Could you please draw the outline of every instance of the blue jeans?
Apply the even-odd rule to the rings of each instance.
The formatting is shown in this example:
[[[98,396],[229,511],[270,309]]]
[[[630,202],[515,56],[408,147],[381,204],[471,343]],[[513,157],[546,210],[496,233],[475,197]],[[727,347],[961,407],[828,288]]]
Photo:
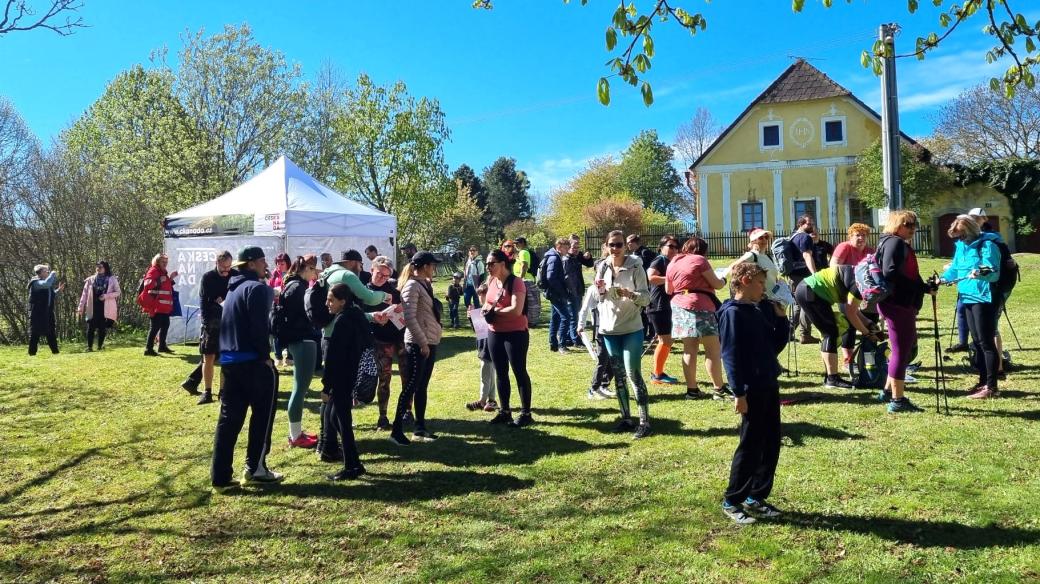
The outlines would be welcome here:
[[[570,332],[574,326],[574,315],[571,311],[571,304],[565,297],[558,300],[554,298],[550,299],[551,309],[551,313],[549,335],[550,348],[555,349],[562,345],[571,345],[573,343],[570,337]]]
[[[572,342],[576,345],[580,345],[583,343],[577,332],[577,316],[580,312],[581,300],[580,296],[568,295],[568,302],[571,316],[570,327],[568,331]]]
[[[471,306],[475,308],[480,308],[479,297],[473,285],[467,284],[464,288],[464,296],[463,305],[467,307],[467,308]]]

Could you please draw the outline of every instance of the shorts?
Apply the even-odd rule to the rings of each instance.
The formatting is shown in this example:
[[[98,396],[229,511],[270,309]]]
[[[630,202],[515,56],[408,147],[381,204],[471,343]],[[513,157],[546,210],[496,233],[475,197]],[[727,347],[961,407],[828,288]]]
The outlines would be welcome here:
[[[647,312],[646,314],[647,318],[653,327],[653,330],[659,333],[663,331],[666,334],[671,334],[673,325],[672,320],[672,310],[661,310],[663,311]]]
[[[689,310],[673,305],[671,318],[672,322],[672,335],[674,340],[681,340],[687,338],[697,338],[713,336],[718,336],[718,323],[715,312],[711,311]]]
[[[220,353],[219,343],[220,333],[220,320],[215,323],[203,323],[201,328],[199,348],[200,354],[207,355],[215,355]]]

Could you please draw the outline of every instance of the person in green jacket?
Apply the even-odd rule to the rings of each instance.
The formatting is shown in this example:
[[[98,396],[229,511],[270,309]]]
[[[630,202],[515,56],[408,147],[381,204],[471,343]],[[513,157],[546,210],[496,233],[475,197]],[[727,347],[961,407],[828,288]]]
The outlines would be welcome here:
[[[360,279],[358,273],[363,261],[360,252],[352,249],[342,253],[341,260],[323,271],[321,276],[326,279],[329,288],[339,283],[345,284],[359,303],[371,306],[383,303],[392,304],[392,299],[388,293],[369,289]],[[366,317],[371,321],[375,321],[382,324],[386,321],[386,317],[380,313],[366,313]],[[331,323],[323,331],[325,336],[331,335]]]

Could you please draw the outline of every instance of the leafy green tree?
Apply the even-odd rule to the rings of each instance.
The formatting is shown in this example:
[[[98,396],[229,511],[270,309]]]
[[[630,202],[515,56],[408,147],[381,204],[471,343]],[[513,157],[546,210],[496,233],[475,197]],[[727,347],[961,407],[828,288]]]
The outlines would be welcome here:
[[[202,31],[186,35],[176,75],[175,91],[192,120],[215,143],[219,154],[218,178],[223,179],[226,190],[246,179],[274,161],[284,151],[289,151],[288,145],[295,134],[305,107],[305,90],[300,85],[301,73],[299,65],[287,63],[282,53],[262,47],[256,42],[248,25],[237,27],[226,25],[222,33],[207,38]]]
[[[497,234],[501,234],[504,226],[514,221],[532,218],[532,206],[529,194],[530,182],[525,173],[517,169],[515,158],[500,157],[491,165],[483,170],[482,179],[487,191],[488,208],[490,212],[490,224]]]
[[[355,85],[346,91],[342,107],[333,121],[342,157],[334,172],[334,186],[352,198],[397,217],[401,238],[418,240],[419,231],[434,224],[437,217],[455,201],[456,189],[448,176],[443,154],[443,144],[450,136],[439,101],[424,97],[416,99],[408,94],[406,85],[399,81],[389,86],[376,85],[367,74],[360,74]]]
[[[928,151],[923,148],[902,143],[900,149],[901,158],[902,190],[906,207],[928,217],[936,195],[949,189],[953,183],[952,173],[931,163]],[[869,207],[884,208],[888,206],[883,181],[881,141],[877,140],[861,153],[856,163],[856,196]]]
[[[470,245],[484,245],[483,230],[484,223],[482,210],[471,193],[470,187],[456,180],[456,196],[452,204],[436,219],[433,229],[429,230],[426,238],[417,240],[419,244],[423,244],[429,249],[441,248],[453,251],[463,250]]]
[[[483,211],[487,211],[487,191],[481,179],[469,165],[461,164],[452,175],[452,179],[461,187],[469,189],[470,194],[478,206]]]
[[[592,233],[605,237],[611,230],[620,230],[626,234],[640,233],[643,225],[643,207],[639,202],[623,199],[606,199],[586,208],[583,212],[585,224]]]
[[[621,189],[634,195],[646,208],[668,216],[675,216],[689,209],[681,191],[681,180],[673,164],[673,149],[659,140],[655,130],[643,130],[632,142],[622,155],[618,177]]]
[[[173,94],[173,76],[167,70],[146,70],[139,64],[116,76],[104,93],[61,137],[60,153],[72,157],[76,164],[104,179],[130,195],[145,215],[143,219],[154,225],[167,214],[221,194],[229,184],[219,173],[219,155],[216,142],[198,126]]]
[[[1013,0],[931,0],[933,5],[940,8],[938,24],[943,33],[932,32],[915,40],[915,51],[896,57],[914,57],[920,59],[937,47],[964,22],[974,17],[987,23],[980,30],[993,39],[994,46],[986,55],[986,61],[991,63],[1006,58],[1012,62],[1001,78],[990,79],[990,85],[995,91],[1002,88],[1009,97],[1020,84],[1032,89],[1035,83],[1034,70],[1040,63],[1035,39],[1040,38],[1040,21],[1031,24],[1025,16],[1012,8]],[[691,12],[680,6],[679,0],[658,0],[642,4],[643,9],[637,8],[635,0],[622,0],[613,13],[605,34],[606,51],[614,55],[606,64],[612,73],[598,80],[596,89],[599,101],[606,106],[610,101],[610,77],[617,77],[631,86],[639,86],[644,104],[648,106],[654,101],[651,85],[643,78],[651,66],[656,53],[653,34],[655,22],[665,27],[671,22],[694,35],[706,29],[707,19],[699,12]],[[880,75],[882,58],[892,52],[892,46],[879,41],[861,55],[861,64]],[[473,0],[473,8],[492,9],[494,0]],[[914,14],[918,8],[921,0],[906,0],[908,13]],[[793,12],[802,12],[806,0],[791,0]],[[819,0],[824,7],[830,8],[835,0]],[[1027,0],[1015,5],[1030,5]],[[589,0],[579,0],[583,7]]]
[[[563,187],[553,192],[550,199],[546,223],[557,234],[581,233],[586,226],[585,209],[601,201],[618,197],[622,195],[631,200],[631,195],[624,192],[620,179],[620,165],[611,157],[591,160],[583,171],[574,177]]]
[[[968,167],[954,166],[956,184],[965,185],[977,182],[984,182],[1008,198],[1015,220],[1015,230],[1017,234],[1025,236],[1031,235],[1035,230],[1035,224],[1040,218],[1040,159],[1007,158],[980,162]]]
[[[503,238],[516,240],[515,239],[522,236],[526,238],[530,248],[540,249],[546,249],[554,245],[555,237],[553,230],[543,223],[532,218],[512,222],[504,226],[503,231]]]

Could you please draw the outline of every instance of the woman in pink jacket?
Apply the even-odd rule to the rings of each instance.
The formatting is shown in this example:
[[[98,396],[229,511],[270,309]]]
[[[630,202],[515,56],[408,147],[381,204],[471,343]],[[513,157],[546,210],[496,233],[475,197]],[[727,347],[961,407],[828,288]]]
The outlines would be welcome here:
[[[96,273],[86,279],[84,285],[77,311],[77,316],[83,316],[87,323],[87,352],[92,351],[96,332],[98,350],[102,350],[107,329],[113,326],[117,319],[117,300],[121,293],[117,278],[111,274],[110,265],[105,261],[99,261],[96,265]]]

